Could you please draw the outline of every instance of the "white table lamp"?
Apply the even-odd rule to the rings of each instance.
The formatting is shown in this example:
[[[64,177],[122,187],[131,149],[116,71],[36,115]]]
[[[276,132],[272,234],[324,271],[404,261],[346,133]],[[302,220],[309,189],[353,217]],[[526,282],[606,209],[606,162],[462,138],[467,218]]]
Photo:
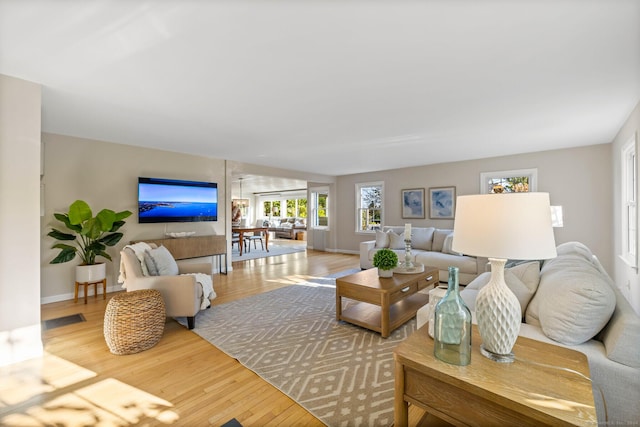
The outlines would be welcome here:
[[[491,265],[491,278],[488,284],[479,291],[476,301],[476,314],[479,331],[482,339],[481,353],[490,359],[501,362],[511,362],[514,358],[512,351],[519,332],[522,315],[518,299],[507,286],[504,280],[504,267],[507,259],[546,259],[556,257],[556,251],[551,219],[549,197],[548,193],[505,193],[497,194],[458,196],[452,249],[457,252],[475,256],[488,257]]]

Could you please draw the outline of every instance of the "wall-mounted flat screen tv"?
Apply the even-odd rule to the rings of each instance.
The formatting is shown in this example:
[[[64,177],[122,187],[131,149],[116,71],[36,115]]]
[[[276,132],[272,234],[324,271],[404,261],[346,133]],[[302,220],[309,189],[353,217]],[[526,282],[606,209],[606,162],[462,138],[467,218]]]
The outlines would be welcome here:
[[[218,199],[217,183],[156,178],[138,177],[138,213],[139,223],[180,222],[217,221]]]

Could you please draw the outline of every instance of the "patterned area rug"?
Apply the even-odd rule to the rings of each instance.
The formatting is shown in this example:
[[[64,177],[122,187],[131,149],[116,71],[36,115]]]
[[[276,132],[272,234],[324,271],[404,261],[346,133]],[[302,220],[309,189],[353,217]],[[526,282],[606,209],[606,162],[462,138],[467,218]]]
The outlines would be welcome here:
[[[415,330],[415,318],[383,340],[378,333],[335,320],[335,279],[327,279],[325,283],[306,282],[213,307],[198,314],[194,331],[289,396],[329,426],[390,426],[393,422],[394,384],[393,349]]]

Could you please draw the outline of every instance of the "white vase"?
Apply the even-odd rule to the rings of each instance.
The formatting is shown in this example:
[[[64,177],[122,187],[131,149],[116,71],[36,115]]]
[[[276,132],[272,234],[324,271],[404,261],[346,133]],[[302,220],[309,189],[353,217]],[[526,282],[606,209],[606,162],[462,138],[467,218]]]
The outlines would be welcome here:
[[[389,278],[393,276],[393,270],[383,270],[379,268],[378,269],[378,273],[379,277],[385,278]]]
[[[513,292],[509,289],[504,280],[504,266],[507,260],[503,259],[488,258],[491,264],[491,277],[489,283],[480,290],[476,298],[476,312],[478,328],[482,339],[481,354],[495,361],[507,363],[514,361],[512,350],[518,336],[522,315],[519,301]]]
[[[106,263],[98,263],[100,264],[88,265],[82,265],[76,266],[76,282],[81,283],[90,283],[97,282],[101,281],[106,278]]]

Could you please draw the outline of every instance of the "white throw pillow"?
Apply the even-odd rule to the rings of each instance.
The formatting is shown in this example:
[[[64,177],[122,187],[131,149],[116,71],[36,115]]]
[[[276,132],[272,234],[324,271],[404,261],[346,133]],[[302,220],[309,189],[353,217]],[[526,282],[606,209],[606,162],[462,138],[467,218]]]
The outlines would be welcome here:
[[[511,268],[505,269],[504,276],[506,285],[516,296],[520,304],[522,316],[524,316],[528,305],[536,291],[539,281],[539,262],[528,262],[530,263],[521,264]],[[466,286],[461,292],[461,296],[471,311],[475,311],[475,300],[480,289],[487,285],[491,277],[491,272],[484,272]]]
[[[553,259],[546,261],[542,269],[540,282],[537,292],[530,304],[526,315],[527,323],[536,324],[536,319],[546,336],[554,340],[567,345],[577,345],[585,342],[597,335],[610,319],[616,306],[616,299],[614,291],[600,271],[589,261],[580,256],[564,255]]]
[[[432,241],[435,228],[431,227],[425,228],[418,227],[412,229],[412,238],[411,236],[412,244],[411,242],[412,248],[424,250],[429,251],[432,249]]]
[[[405,248],[404,237],[404,233],[398,234],[392,231],[389,231],[389,248],[392,249],[403,249]]]
[[[462,256],[463,254],[456,252],[452,250],[453,232],[452,232],[445,237],[442,249],[442,253],[455,255]]]
[[[375,247],[380,248],[388,248],[389,246],[389,237],[387,233],[379,230],[375,230],[376,236],[376,240]]]
[[[158,248],[150,250],[149,252],[156,266],[157,270],[159,276],[169,276],[178,275],[179,271],[178,266],[175,260],[169,251],[163,246],[158,247]]]
[[[468,284],[465,287],[460,293],[463,300],[471,312],[475,312],[475,303],[479,290],[486,285],[489,281],[491,276],[491,272],[484,272],[478,276],[472,281]]]
[[[443,247],[446,236],[454,231],[450,229],[436,229],[434,232],[432,247],[431,251],[442,252]]]

